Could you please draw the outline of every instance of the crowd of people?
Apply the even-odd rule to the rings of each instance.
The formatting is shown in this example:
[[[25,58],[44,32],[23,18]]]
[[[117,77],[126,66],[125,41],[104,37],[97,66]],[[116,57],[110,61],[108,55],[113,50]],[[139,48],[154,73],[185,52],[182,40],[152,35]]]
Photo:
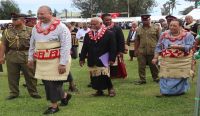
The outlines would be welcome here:
[[[142,85],[147,83],[146,78],[146,66],[148,65],[150,69],[153,81],[160,84],[160,93],[157,97],[180,95],[186,93],[189,88],[189,78],[194,74],[193,69],[195,60],[193,58],[193,54],[197,49],[198,44],[195,39],[200,37],[198,36],[199,24],[190,16],[186,16],[184,22],[171,15],[167,16],[166,19],[160,19],[158,24],[151,23],[151,15],[147,14],[141,15],[141,21],[140,25],[136,20],[132,22],[127,39],[125,39],[121,27],[113,22],[110,14],[103,14],[102,17],[93,17],[89,23],[77,23],[72,22],[64,24],[58,19],[52,15],[52,9],[48,6],[42,6],[38,8],[37,19],[23,14],[12,14],[12,23],[8,24],[2,33],[0,48],[0,71],[3,71],[2,64],[6,62],[8,77],[8,82],[10,93],[6,100],[11,100],[17,98],[19,95],[19,87],[20,71],[22,71],[25,78],[27,89],[31,97],[37,99],[41,98],[36,88],[38,79],[42,80],[45,90],[47,100],[50,101],[50,106],[45,110],[44,114],[52,114],[59,111],[59,106],[67,106],[72,95],[63,90],[63,82],[69,82],[69,89],[73,92],[78,91],[74,82],[72,74],[74,73],[70,71],[71,64],[71,60],[79,58],[79,63],[81,67],[84,65],[87,58],[88,73],[90,80],[88,87],[92,87],[96,92],[92,95],[97,96],[103,96],[106,89],[108,90],[108,96],[112,97],[117,96],[112,82],[112,78],[119,77],[119,60],[124,61],[123,57],[129,49],[130,62],[137,58],[139,79],[134,83],[137,85]]]

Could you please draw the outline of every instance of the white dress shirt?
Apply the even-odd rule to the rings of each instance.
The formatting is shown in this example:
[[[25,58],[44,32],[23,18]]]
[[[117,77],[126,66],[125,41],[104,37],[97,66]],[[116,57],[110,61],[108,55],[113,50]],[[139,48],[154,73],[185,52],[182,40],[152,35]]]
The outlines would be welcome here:
[[[32,61],[33,59],[33,55],[35,51],[35,43],[38,42],[42,42],[55,41],[59,41],[61,43],[60,54],[60,64],[62,65],[66,65],[70,57],[71,41],[71,34],[69,30],[64,24],[60,22],[60,24],[58,25],[54,31],[52,31],[46,35],[37,32],[36,27],[34,27],[32,31],[32,35],[30,41],[29,55],[28,60]],[[48,27],[51,24],[42,24],[41,27],[44,28]]]

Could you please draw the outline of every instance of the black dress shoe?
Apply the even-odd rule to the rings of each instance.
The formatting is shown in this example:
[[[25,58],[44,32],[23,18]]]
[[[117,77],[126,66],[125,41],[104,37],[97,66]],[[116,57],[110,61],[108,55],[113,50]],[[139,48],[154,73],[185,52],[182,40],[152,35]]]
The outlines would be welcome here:
[[[155,79],[154,82],[159,83],[159,79]]]
[[[31,95],[32,98],[37,99],[41,99],[42,97],[40,95],[36,94],[37,95]]]
[[[135,81],[135,85],[139,85],[146,84],[146,81],[138,80],[140,81]]]
[[[86,86],[88,87],[92,87],[92,84],[90,83]]]
[[[75,85],[73,86],[69,86],[69,87],[68,91],[73,92],[78,92],[78,90]]]
[[[59,111],[59,110],[58,106],[57,108],[50,107],[42,114],[47,114],[45,115],[49,114],[53,114]]]
[[[100,90],[97,90],[97,92],[91,95],[96,96],[104,96],[104,92]]]
[[[66,97],[67,98],[62,99],[60,105],[60,106],[64,106],[68,105],[69,100],[71,99],[72,95],[68,93]]]
[[[26,86],[28,85],[24,84],[21,86],[28,87]]]
[[[159,94],[155,96],[158,98],[166,97],[167,96],[163,94]]]
[[[5,99],[7,100],[11,100],[17,98],[19,96],[9,96]]]

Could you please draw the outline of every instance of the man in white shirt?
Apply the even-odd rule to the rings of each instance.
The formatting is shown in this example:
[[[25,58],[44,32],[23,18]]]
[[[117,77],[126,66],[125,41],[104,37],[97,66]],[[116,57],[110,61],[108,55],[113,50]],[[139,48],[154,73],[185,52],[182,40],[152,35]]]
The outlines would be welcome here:
[[[61,100],[61,102],[60,106],[65,106],[69,103],[68,102],[71,97],[71,95],[64,92],[62,88],[63,82],[63,81],[68,79],[66,78],[69,73],[69,67],[71,56],[70,57],[71,41],[71,35],[69,29],[59,20],[53,17],[52,14],[51,8],[47,6],[41,6],[39,9],[37,14],[38,16],[39,21],[33,29],[31,38],[30,43],[29,54],[28,63],[29,67],[33,67],[33,62],[36,58],[36,67],[35,78],[40,79],[42,79],[43,82],[45,87],[46,97],[51,103],[51,104],[48,108],[44,113],[45,114],[51,114],[55,113],[59,111],[58,105],[57,101]]]
[[[88,33],[90,31],[90,27],[89,29],[87,23],[83,23],[83,28],[78,30],[77,35],[76,33],[76,38],[79,39],[79,53],[80,53],[83,45],[83,41],[86,33]]]

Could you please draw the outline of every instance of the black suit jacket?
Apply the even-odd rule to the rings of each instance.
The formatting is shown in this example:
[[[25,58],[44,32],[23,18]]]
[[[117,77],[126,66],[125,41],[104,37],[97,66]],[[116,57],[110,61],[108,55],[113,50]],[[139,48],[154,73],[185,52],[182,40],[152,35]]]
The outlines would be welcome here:
[[[84,61],[86,57],[87,58],[87,62],[89,67],[95,66],[99,66],[100,67],[104,66],[99,57],[108,52],[109,54],[109,61],[115,61],[117,49],[116,48],[116,40],[114,35],[111,31],[107,30],[103,36],[100,40],[95,41],[90,39],[88,33],[85,35],[83,45],[80,56],[80,61]]]
[[[124,53],[125,49],[125,42],[124,35],[122,30],[119,26],[115,25],[114,24],[113,28],[109,29],[114,33],[116,39],[117,45],[117,52],[121,52]]]
[[[133,34],[132,32],[134,31],[130,30],[127,38],[127,45],[130,45],[131,40],[133,35],[134,35],[135,32],[136,34],[136,30]]]

